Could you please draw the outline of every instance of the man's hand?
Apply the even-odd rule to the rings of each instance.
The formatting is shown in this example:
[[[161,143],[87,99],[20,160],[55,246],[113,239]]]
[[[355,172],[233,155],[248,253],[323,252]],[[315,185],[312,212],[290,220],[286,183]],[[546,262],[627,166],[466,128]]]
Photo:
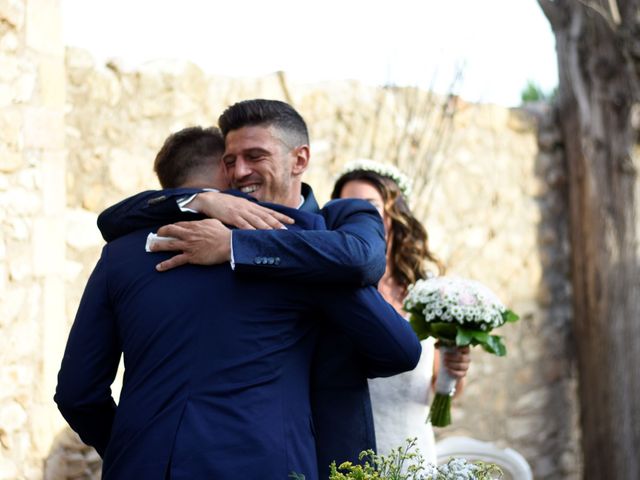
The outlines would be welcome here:
[[[459,347],[453,352],[443,352],[442,359],[444,365],[452,376],[459,380],[465,377],[469,368],[471,359],[470,356],[470,349],[468,345],[463,347]]]
[[[294,224],[293,219],[279,212],[269,209],[249,200],[218,192],[201,192],[186,206],[211,218],[215,218],[227,225],[231,225],[241,229],[277,229],[284,228],[286,224]]]
[[[174,239],[156,243],[151,246],[151,251],[155,252],[164,251],[182,251],[182,253],[156,265],[156,269],[162,272],[186,264],[211,265],[220,264],[230,260],[230,253],[231,230],[215,219],[207,219],[199,221],[181,222],[161,227],[157,232],[159,236],[174,237]]]

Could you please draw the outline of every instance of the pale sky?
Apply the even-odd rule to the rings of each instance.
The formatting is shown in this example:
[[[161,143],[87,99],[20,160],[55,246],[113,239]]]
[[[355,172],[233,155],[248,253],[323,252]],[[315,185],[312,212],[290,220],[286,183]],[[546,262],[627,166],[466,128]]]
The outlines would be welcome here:
[[[259,76],[283,69],[294,80],[309,82],[344,79],[354,79],[373,84],[417,85],[427,88],[436,81],[436,90],[445,91],[453,79],[457,67],[463,67],[463,77],[456,92],[468,100],[514,106],[520,104],[520,93],[530,79],[549,92],[558,82],[554,39],[547,21],[535,0],[265,0],[101,0],[62,0],[65,44],[88,49],[100,63],[117,57],[128,69],[154,59],[180,59],[192,61],[209,73],[230,76]]]

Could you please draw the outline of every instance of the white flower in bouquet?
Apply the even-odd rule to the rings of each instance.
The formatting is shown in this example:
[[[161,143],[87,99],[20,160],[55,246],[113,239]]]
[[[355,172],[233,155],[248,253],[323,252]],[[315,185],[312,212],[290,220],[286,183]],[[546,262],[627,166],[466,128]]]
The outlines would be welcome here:
[[[419,280],[409,287],[404,303],[405,310],[410,313],[410,323],[420,339],[432,337],[438,340],[441,350],[446,351],[460,346],[479,345],[487,352],[500,356],[506,355],[506,349],[500,336],[489,334],[492,330],[508,322],[515,322],[519,317],[506,307],[491,290],[479,282],[467,279],[446,276]],[[435,387],[436,393],[431,406],[429,417],[433,426],[445,426],[451,423],[450,410],[451,398],[455,391],[456,379],[451,376],[441,362]]]

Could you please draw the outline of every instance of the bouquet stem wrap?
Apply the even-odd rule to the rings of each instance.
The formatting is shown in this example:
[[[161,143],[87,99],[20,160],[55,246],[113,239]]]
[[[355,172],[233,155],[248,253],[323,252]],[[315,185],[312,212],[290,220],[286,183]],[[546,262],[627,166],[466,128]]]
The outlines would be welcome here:
[[[442,358],[446,352],[455,352],[455,347],[442,345],[438,347],[441,353],[441,358],[437,377],[435,385],[435,395],[430,407],[429,418],[433,426],[442,427],[449,425],[451,422],[451,401],[455,391],[457,379],[451,375],[445,366]]]

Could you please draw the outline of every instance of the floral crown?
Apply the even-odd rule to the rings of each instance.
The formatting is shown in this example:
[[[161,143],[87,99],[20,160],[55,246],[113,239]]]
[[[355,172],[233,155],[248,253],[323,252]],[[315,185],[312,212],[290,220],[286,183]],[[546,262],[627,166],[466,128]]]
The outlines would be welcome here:
[[[340,176],[356,171],[369,171],[390,179],[396,183],[406,200],[408,201],[411,194],[412,186],[412,181],[394,165],[379,162],[369,159],[358,159],[349,161],[345,164],[340,174]]]

